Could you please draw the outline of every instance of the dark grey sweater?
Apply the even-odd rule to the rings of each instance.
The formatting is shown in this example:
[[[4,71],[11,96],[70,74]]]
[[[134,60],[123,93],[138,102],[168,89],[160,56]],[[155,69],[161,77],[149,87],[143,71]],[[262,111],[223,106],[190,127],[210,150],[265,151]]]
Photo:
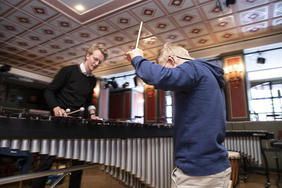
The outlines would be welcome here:
[[[61,69],[54,79],[48,86],[45,91],[45,98],[47,103],[52,111],[55,107],[59,106],[64,109],[68,108],[72,111],[80,109],[82,107],[84,107],[86,112],[89,105],[93,105],[92,100],[93,90],[96,84],[96,78],[93,76],[88,77],[81,72],[79,65],[71,65]]]

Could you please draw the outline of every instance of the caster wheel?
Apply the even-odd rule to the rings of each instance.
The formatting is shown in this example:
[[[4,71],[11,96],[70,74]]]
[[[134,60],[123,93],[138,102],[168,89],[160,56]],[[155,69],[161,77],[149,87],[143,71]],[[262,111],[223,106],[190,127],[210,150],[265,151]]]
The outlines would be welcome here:
[[[266,183],[265,186],[266,188],[270,188],[270,183]]]

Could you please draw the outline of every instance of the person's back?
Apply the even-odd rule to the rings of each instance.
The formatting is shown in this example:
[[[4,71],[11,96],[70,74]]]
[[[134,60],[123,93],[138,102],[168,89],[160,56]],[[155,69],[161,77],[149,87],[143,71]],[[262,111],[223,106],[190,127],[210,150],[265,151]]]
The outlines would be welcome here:
[[[187,50],[179,46],[171,44],[165,44],[157,56],[157,64],[150,62],[144,58],[142,50],[136,49],[131,51],[126,54],[135,68],[138,76],[147,84],[153,85],[158,89],[174,91],[175,95],[174,141],[175,157],[174,162],[177,167],[172,171],[172,187],[224,187],[228,187],[231,170],[227,151],[222,144],[225,138],[226,125],[225,112],[225,101],[222,89],[224,87],[223,72],[222,68],[218,67],[200,59],[196,60],[192,59]]]
[[[225,114],[225,106],[224,95],[222,89],[224,85],[224,81],[220,78],[223,74],[222,69],[212,65],[202,60],[192,60],[184,63],[175,68],[189,70],[190,74],[184,74],[183,74],[182,80],[191,80],[191,74],[193,71],[193,82],[187,90],[179,91],[175,91],[175,133],[174,137],[175,155],[175,164],[180,168],[188,175],[199,176],[214,174],[224,170],[230,166],[226,149],[222,145],[225,138],[226,125]],[[187,75],[188,78],[184,77]]]

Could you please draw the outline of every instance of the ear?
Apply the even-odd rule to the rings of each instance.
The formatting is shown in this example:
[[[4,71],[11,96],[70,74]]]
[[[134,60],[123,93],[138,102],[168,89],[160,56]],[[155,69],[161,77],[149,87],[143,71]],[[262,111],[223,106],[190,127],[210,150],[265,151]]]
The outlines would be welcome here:
[[[175,64],[175,58],[174,60],[173,56],[168,56],[168,59],[172,66],[176,65]]]

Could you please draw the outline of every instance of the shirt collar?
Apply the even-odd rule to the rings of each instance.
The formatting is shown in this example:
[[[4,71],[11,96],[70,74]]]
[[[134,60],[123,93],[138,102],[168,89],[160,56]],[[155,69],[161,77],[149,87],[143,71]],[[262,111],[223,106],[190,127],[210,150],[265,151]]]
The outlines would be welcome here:
[[[88,75],[84,66],[84,63],[81,63],[80,65],[80,69],[83,74],[87,76],[93,76],[93,74],[91,73],[89,74]]]

